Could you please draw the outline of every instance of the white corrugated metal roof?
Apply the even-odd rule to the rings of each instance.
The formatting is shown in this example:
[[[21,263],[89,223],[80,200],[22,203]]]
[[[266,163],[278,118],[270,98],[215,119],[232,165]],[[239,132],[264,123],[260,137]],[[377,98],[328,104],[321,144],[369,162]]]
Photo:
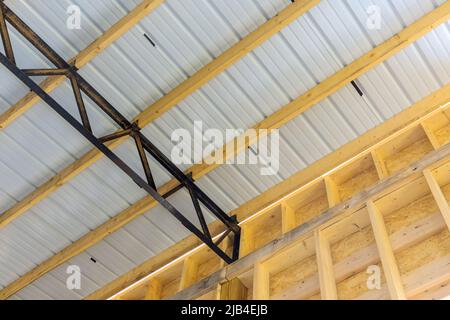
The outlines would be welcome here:
[[[144,129],[144,134],[168,156],[171,150],[170,132],[179,127],[193,130],[193,121],[202,119],[204,128],[249,128],[445,1],[421,0],[324,1],[194,93]],[[220,167],[197,182],[226,211],[232,210],[434,91],[450,80],[450,31],[447,23],[356,80],[366,96],[363,100],[350,84],[281,128],[280,172],[274,176],[261,176],[257,166],[228,165]],[[285,7],[291,1],[283,0],[168,0],[80,71],[88,81],[130,119]],[[145,193],[106,159],[102,159],[0,231],[0,287],[4,287],[43,261],[143,197]],[[80,299],[189,234],[168,212],[158,206],[14,295],[19,299]],[[0,211],[4,211],[91,148],[86,141],[47,106],[39,103],[0,133]],[[5,0],[12,9],[66,59],[71,58],[138,4],[139,0],[61,1]],[[26,89],[1,66],[0,113],[28,93]],[[46,62],[32,53],[26,43],[14,35],[13,40],[19,65],[30,67],[42,66]],[[68,291],[65,285],[66,267],[71,264],[80,265],[83,276],[82,291]],[[81,30],[69,30],[65,27],[66,9],[72,3],[79,5],[83,13]],[[97,135],[112,132],[116,127],[105,117],[88,104]],[[374,4],[381,7],[383,26],[379,31],[365,28],[368,7]],[[67,82],[51,94],[75,115],[77,109]],[[116,150],[135,170],[142,170],[130,140]],[[186,192],[179,192],[169,200],[195,220]],[[171,178],[164,172],[156,169],[155,175],[159,185]],[[155,42],[155,47],[143,37],[144,32]]]

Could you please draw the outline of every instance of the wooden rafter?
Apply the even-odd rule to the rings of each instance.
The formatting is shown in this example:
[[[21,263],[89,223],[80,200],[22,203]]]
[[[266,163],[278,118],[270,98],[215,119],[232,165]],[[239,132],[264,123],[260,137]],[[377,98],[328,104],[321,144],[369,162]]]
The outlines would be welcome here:
[[[81,68],[91,61],[105,49],[138,23],[146,16],[156,9],[165,0],[143,0],[142,2],[87,47],[70,60],[68,64],[74,64],[77,68]],[[0,128],[4,128],[10,124],[41,100],[35,93],[30,92],[12,106],[0,116]],[[51,92],[63,83],[67,77],[62,75],[45,78],[40,86],[47,92]]]
[[[343,69],[334,75],[264,120],[255,127],[257,128],[278,128],[337,90],[348,83],[399,51],[448,19],[450,15],[450,3],[447,2],[431,12],[387,41]],[[53,268],[79,253],[142,214],[154,206],[154,201],[148,197],[142,199],[132,206],[71,245],[8,286],[0,292],[0,297],[7,297],[25,286]],[[195,179],[199,178],[217,167],[217,165],[199,165],[190,169]],[[161,190],[174,187],[177,182],[171,181],[161,188]],[[89,161],[93,158],[101,156],[91,153]],[[67,176],[75,175],[72,170]],[[241,151],[234,148],[235,154]],[[87,167],[87,162],[80,165]],[[52,186],[53,190],[58,186]]]

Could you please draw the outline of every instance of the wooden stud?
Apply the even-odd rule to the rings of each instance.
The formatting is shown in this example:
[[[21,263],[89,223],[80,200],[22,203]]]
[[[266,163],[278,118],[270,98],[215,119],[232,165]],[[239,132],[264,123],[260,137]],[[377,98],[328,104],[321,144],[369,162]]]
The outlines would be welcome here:
[[[228,236],[219,244],[219,248],[225,252],[229,251],[228,252],[228,254],[231,254],[231,250],[232,244],[230,237]],[[228,264],[222,259],[220,259],[220,268],[222,268],[226,266]]]
[[[426,135],[434,149],[437,150],[440,146],[440,144],[436,136],[429,126],[424,122],[422,122],[421,125]]]
[[[184,261],[182,273],[179,288],[180,291],[185,289],[186,288],[187,288],[196,282],[198,273],[198,266],[199,268],[198,262],[196,258],[192,256],[188,256]]]
[[[433,174],[430,169],[425,169],[423,172],[429,187],[442,215],[447,226],[450,231],[450,207],[446,198],[442,191],[442,190]]]
[[[270,296],[270,274],[265,265],[261,262],[257,262],[254,266],[253,281],[253,300],[268,300]]]
[[[296,222],[295,211],[292,207],[288,205],[286,201],[285,201],[281,203],[282,217],[282,234],[284,234],[290,231],[296,227]]]
[[[330,208],[333,207],[339,203],[340,203],[340,198],[338,189],[336,184],[334,180],[329,176],[325,176],[324,179],[329,206]]]
[[[320,290],[322,300],[338,300],[337,292],[336,283],[334,272],[334,268],[331,253],[330,244],[323,231],[316,230],[314,236],[315,236],[316,256],[319,276]]]
[[[389,173],[387,169],[384,161],[381,156],[377,150],[372,150],[371,153],[372,158],[380,180],[382,180],[388,177],[389,175]]]
[[[231,280],[224,283],[220,285],[220,300],[247,300],[248,289],[244,285],[239,278],[235,278]]]
[[[395,300],[406,300],[406,295],[403,286],[400,273],[396,262],[394,254],[386,228],[383,217],[381,213],[372,201],[368,201],[367,206],[378,250],[382,264],[391,298]]]
[[[160,300],[161,298],[162,286],[161,282],[157,279],[156,278],[152,278],[149,282],[148,284],[147,291],[145,296],[145,300]]]
[[[255,246],[254,231],[252,226],[251,223],[245,223],[241,225],[240,252],[240,257],[246,256],[254,250]]]

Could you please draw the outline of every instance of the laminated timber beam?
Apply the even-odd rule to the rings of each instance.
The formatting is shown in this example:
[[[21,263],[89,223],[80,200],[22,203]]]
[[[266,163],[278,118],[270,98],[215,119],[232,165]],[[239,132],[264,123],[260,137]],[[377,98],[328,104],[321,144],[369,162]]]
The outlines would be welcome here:
[[[329,78],[279,110],[255,126],[256,129],[275,129],[283,125],[339,89],[404,48],[447,20],[450,16],[450,2],[446,2],[403,30],[399,33],[341,70]],[[42,275],[81,252],[155,206],[156,202],[147,197],[142,199],[115,217],[75,242],[54,256],[50,258],[11,284],[0,292],[0,298],[7,297],[16,292]],[[46,184],[47,191],[39,188],[31,195],[26,205],[27,209],[44,198],[51,192],[77,174],[85,168],[101,157],[95,152],[91,152],[65,170],[65,177],[56,176]],[[214,169],[219,165],[200,164],[193,167],[187,171],[192,174],[193,178],[198,179]],[[233,141],[217,151],[230,157],[244,150],[245,145],[240,149],[236,148],[237,143]],[[177,181],[171,180],[160,188],[161,193],[177,186]],[[25,210],[22,201],[16,205],[19,209],[13,216],[22,214]],[[251,145],[255,141],[246,141]],[[121,143],[121,140],[115,140],[116,143]],[[234,152],[224,152],[228,149]],[[111,143],[110,148],[114,147]]]
[[[163,0],[143,0],[142,2],[93,42],[74,57],[68,63],[79,69],[87,64],[100,54],[100,53],[132,28],[165,1]],[[40,97],[33,92],[30,92],[12,106],[0,116],[0,129],[7,127],[15,120],[40,101]],[[41,86],[48,94],[62,84],[66,79],[64,75],[50,76],[42,81]]]
[[[286,260],[275,255],[294,249],[298,252],[298,246],[311,238],[316,230],[327,230],[327,228],[333,228],[341,222],[358,212],[365,209],[367,204],[380,199],[422,179],[424,170],[432,170],[443,165],[447,171],[450,161],[450,144],[447,144],[436,151],[432,151],[425,157],[377,184],[357,194],[350,199],[330,209],[279,238],[272,241],[248,255],[216,272],[192,286],[168,298],[184,300],[195,299],[214,289],[217,284],[227,278],[243,277],[246,273],[263,271],[262,276],[254,275],[252,279],[264,282],[259,284],[253,283],[254,288],[264,288],[264,298],[266,298],[269,285],[268,275],[270,271],[267,267],[271,264],[275,266]],[[441,274],[434,274],[430,265],[436,264],[446,265],[438,260],[433,260],[430,264],[413,270],[408,276],[414,275],[413,279],[406,279],[410,290],[415,289],[409,295],[421,293],[418,288],[410,288],[412,280],[417,282],[417,274],[426,269],[430,273],[431,283],[435,285],[450,278],[450,273],[447,268],[442,267],[438,269],[445,273]],[[434,232],[438,229],[442,229],[443,220],[435,220],[434,215],[426,219],[425,229],[430,229]],[[400,236],[393,235],[393,237],[405,238],[405,234],[413,234],[413,238],[422,238],[422,232],[417,232],[415,225],[406,232],[403,228]],[[384,252],[386,241],[381,247],[377,238],[377,251],[381,256]],[[403,298],[406,296],[398,293],[392,298]],[[421,283],[421,288],[426,288],[430,283]],[[378,229],[380,225],[379,221],[372,224]],[[385,241],[387,232],[383,232],[382,240]],[[270,259],[274,259],[279,262],[271,262]],[[392,266],[392,261],[388,261],[388,265]],[[417,243],[417,239],[409,240]],[[388,251],[392,252],[391,244]],[[386,258],[380,258],[385,263]],[[400,242],[406,242],[402,238]]]
[[[166,95],[139,114],[132,122],[144,127],[153,121],[203,85],[265,41],[314,6],[318,4],[321,0],[300,0],[289,5],[278,14],[223,53],[217,58],[202,68]],[[92,149],[32,192],[3,213],[0,217],[0,228],[4,227],[22,214],[97,161],[102,158],[103,154],[96,149]],[[107,143],[108,147],[113,150],[129,138],[125,135],[118,137],[114,140]],[[160,189],[163,193],[177,186],[177,181],[171,181]],[[202,172],[195,172],[202,167],[194,167],[191,171],[200,177]],[[31,106],[27,101],[31,98],[24,97],[23,101],[27,106]],[[5,119],[12,119],[12,116],[5,115]],[[11,113],[17,116],[13,111],[7,111],[7,115]],[[25,110],[26,109],[13,107],[13,109]],[[40,98],[34,98],[36,103]],[[0,122],[0,129],[3,123]]]
[[[237,216],[240,222],[269,207],[276,205],[279,200],[306,186],[311,182],[316,180],[333,169],[354,158],[364,153],[369,153],[375,150],[386,141],[396,137],[436,115],[450,98],[450,83],[427,97],[352,141],[281,183],[275,186],[259,196],[230,213]],[[150,274],[202,244],[194,237],[190,236],[170,247],[157,256],[151,258],[147,261],[116,279],[104,287],[91,294],[87,299],[106,299],[135,283],[146,278]],[[292,216],[292,210],[286,210],[285,217],[289,216],[289,222],[283,219],[283,234],[293,229],[295,225]],[[213,223],[208,226],[214,235],[224,231],[219,228],[217,223]],[[286,206],[287,202],[283,199],[282,204]],[[245,227],[242,232],[247,232]],[[241,240],[241,249],[243,244]]]

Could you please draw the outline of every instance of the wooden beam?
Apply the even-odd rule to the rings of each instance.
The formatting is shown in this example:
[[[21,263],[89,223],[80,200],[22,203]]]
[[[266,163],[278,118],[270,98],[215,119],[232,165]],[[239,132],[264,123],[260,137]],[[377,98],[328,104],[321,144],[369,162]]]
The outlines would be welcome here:
[[[406,296],[402,282],[401,277],[395,258],[391,243],[386,228],[383,217],[381,213],[372,201],[368,201],[367,205],[374,235],[382,264],[391,298],[395,300],[405,300]]]
[[[379,199],[396,190],[400,187],[421,178],[421,173],[424,168],[441,166],[445,162],[449,160],[450,152],[450,143],[436,151],[430,153],[419,161],[396,173],[387,179],[355,195],[350,199],[326,211],[319,216],[300,226],[290,232],[271,242],[223,269],[218,271],[187,289],[180,292],[169,299],[185,300],[192,299],[212,290],[217,285],[217,281],[226,278],[232,278],[237,277],[251,270],[256,264],[268,259],[276,252],[287,248],[308,238],[317,227],[326,228],[349,216],[353,213],[364,208],[371,199]]]
[[[256,126],[256,128],[278,128],[287,122],[291,120],[322,100],[365,73],[380,63],[397,53],[449,19],[450,17],[450,2],[448,1],[443,4],[401,31],[391,38],[348,65],[304,94],[276,112]]]
[[[253,251],[255,243],[254,235],[254,231],[252,225],[250,224],[243,224],[241,227],[240,247],[240,251],[239,256],[242,257]]]
[[[334,272],[334,267],[332,259],[330,245],[323,231],[316,230],[315,235],[316,257],[317,261],[319,277],[320,288],[320,292],[322,300],[337,300],[338,298],[335,277]]]
[[[247,300],[248,291],[247,287],[243,284],[239,278],[235,278],[233,279],[228,281],[220,285],[220,300]]]
[[[187,288],[196,282],[197,278],[198,270],[198,266],[199,268],[198,262],[195,257],[189,256],[184,261],[182,273],[180,283],[179,289],[180,291],[186,288]]]
[[[431,288],[437,286],[441,286],[445,282],[450,281],[450,270],[448,266],[450,265],[450,255],[446,255],[418,268],[411,272],[405,275],[405,289],[409,298],[414,299],[414,296],[416,296]]]
[[[402,133],[438,112],[441,106],[450,99],[450,83],[422,100],[350,142],[301,171],[248,202],[230,213],[237,216],[240,221],[248,218],[255,213],[274,204],[279,199],[293,192],[349,159],[371,150],[388,138]],[[147,261],[116,279],[87,297],[87,299],[105,299],[132,284],[181,255],[201,244],[197,238],[192,235],[165,250],[160,254],[151,258]],[[223,231],[217,222],[216,222],[209,225],[212,235]],[[57,263],[54,259],[51,263]]]
[[[147,290],[145,297],[145,300],[159,300],[161,299],[162,285],[160,281],[158,279],[154,278],[149,281],[149,282]]]
[[[139,123],[144,125],[153,121],[165,112],[174,106],[233,64],[285,27],[292,22],[318,4],[321,0],[300,0],[291,3],[284,9],[275,16],[252,32],[244,38],[237,44],[227,50],[214,60],[205,66],[187,80],[172,91],[145,110],[138,118]]]
[[[427,123],[423,122],[422,121],[421,125],[427,137],[435,150],[439,148],[440,146],[440,144],[436,136]]]
[[[377,150],[372,150],[371,153],[372,158],[377,172],[378,174],[379,179],[382,180],[388,177],[389,175],[389,173],[386,166],[384,161],[381,157],[381,156]]]
[[[336,184],[334,180],[329,176],[325,176],[324,178],[324,182],[325,184],[327,197],[329,205],[330,208],[335,206],[336,205],[340,202],[340,198],[338,189]]]
[[[234,63],[301,15],[320,2],[320,0],[300,0],[289,5],[277,15],[248,35],[213,61],[202,68],[175,89],[139,114],[133,121],[144,127],[161,115],[208,81]],[[96,149],[92,149],[87,153],[46,182],[20,201],[0,215],[0,229],[4,227],[60,187],[72,179],[91,165],[103,157],[102,153]],[[0,117],[0,129],[3,123],[9,122],[20,113],[31,106],[29,100],[35,103],[40,100],[34,94],[31,98],[27,96],[19,102],[20,106],[11,108],[23,111],[18,113],[12,110]],[[204,165],[193,166],[189,171],[195,175],[194,179],[201,177],[219,165]],[[108,143],[107,145],[111,150],[128,140],[128,136],[124,136]],[[51,90],[57,87],[56,82],[52,82]],[[174,180],[168,183],[176,186],[177,184]],[[47,92],[51,87],[42,86]]]
[[[110,45],[138,23],[145,17],[153,11],[165,1],[163,0],[143,0],[142,2],[87,47],[83,50],[75,57],[69,61],[69,64],[74,64],[77,68],[81,68],[91,61]],[[35,93],[30,92],[0,116],[0,128],[4,128],[10,124],[41,100]],[[46,78],[41,84],[41,87],[48,93],[52,91],[62,84],[67,78],[63,76],[55,76]]]
[[[287,233],[296,227],[296,223],[295,210],[285,201],[281,203],[282,217],[282,232],[283,234]]]
[[[266,266],[261,262],[257,262],[254,267],[253,280],[253,300],[268,300],[270,297],[270,275],[268,270]]]
[[[447,200],[445,196],[442,191],[442,190],[433,174],[430,169],[425,169],[423,172],[429,187],[438,206],[446,224],[450,231],[450,208]]]

